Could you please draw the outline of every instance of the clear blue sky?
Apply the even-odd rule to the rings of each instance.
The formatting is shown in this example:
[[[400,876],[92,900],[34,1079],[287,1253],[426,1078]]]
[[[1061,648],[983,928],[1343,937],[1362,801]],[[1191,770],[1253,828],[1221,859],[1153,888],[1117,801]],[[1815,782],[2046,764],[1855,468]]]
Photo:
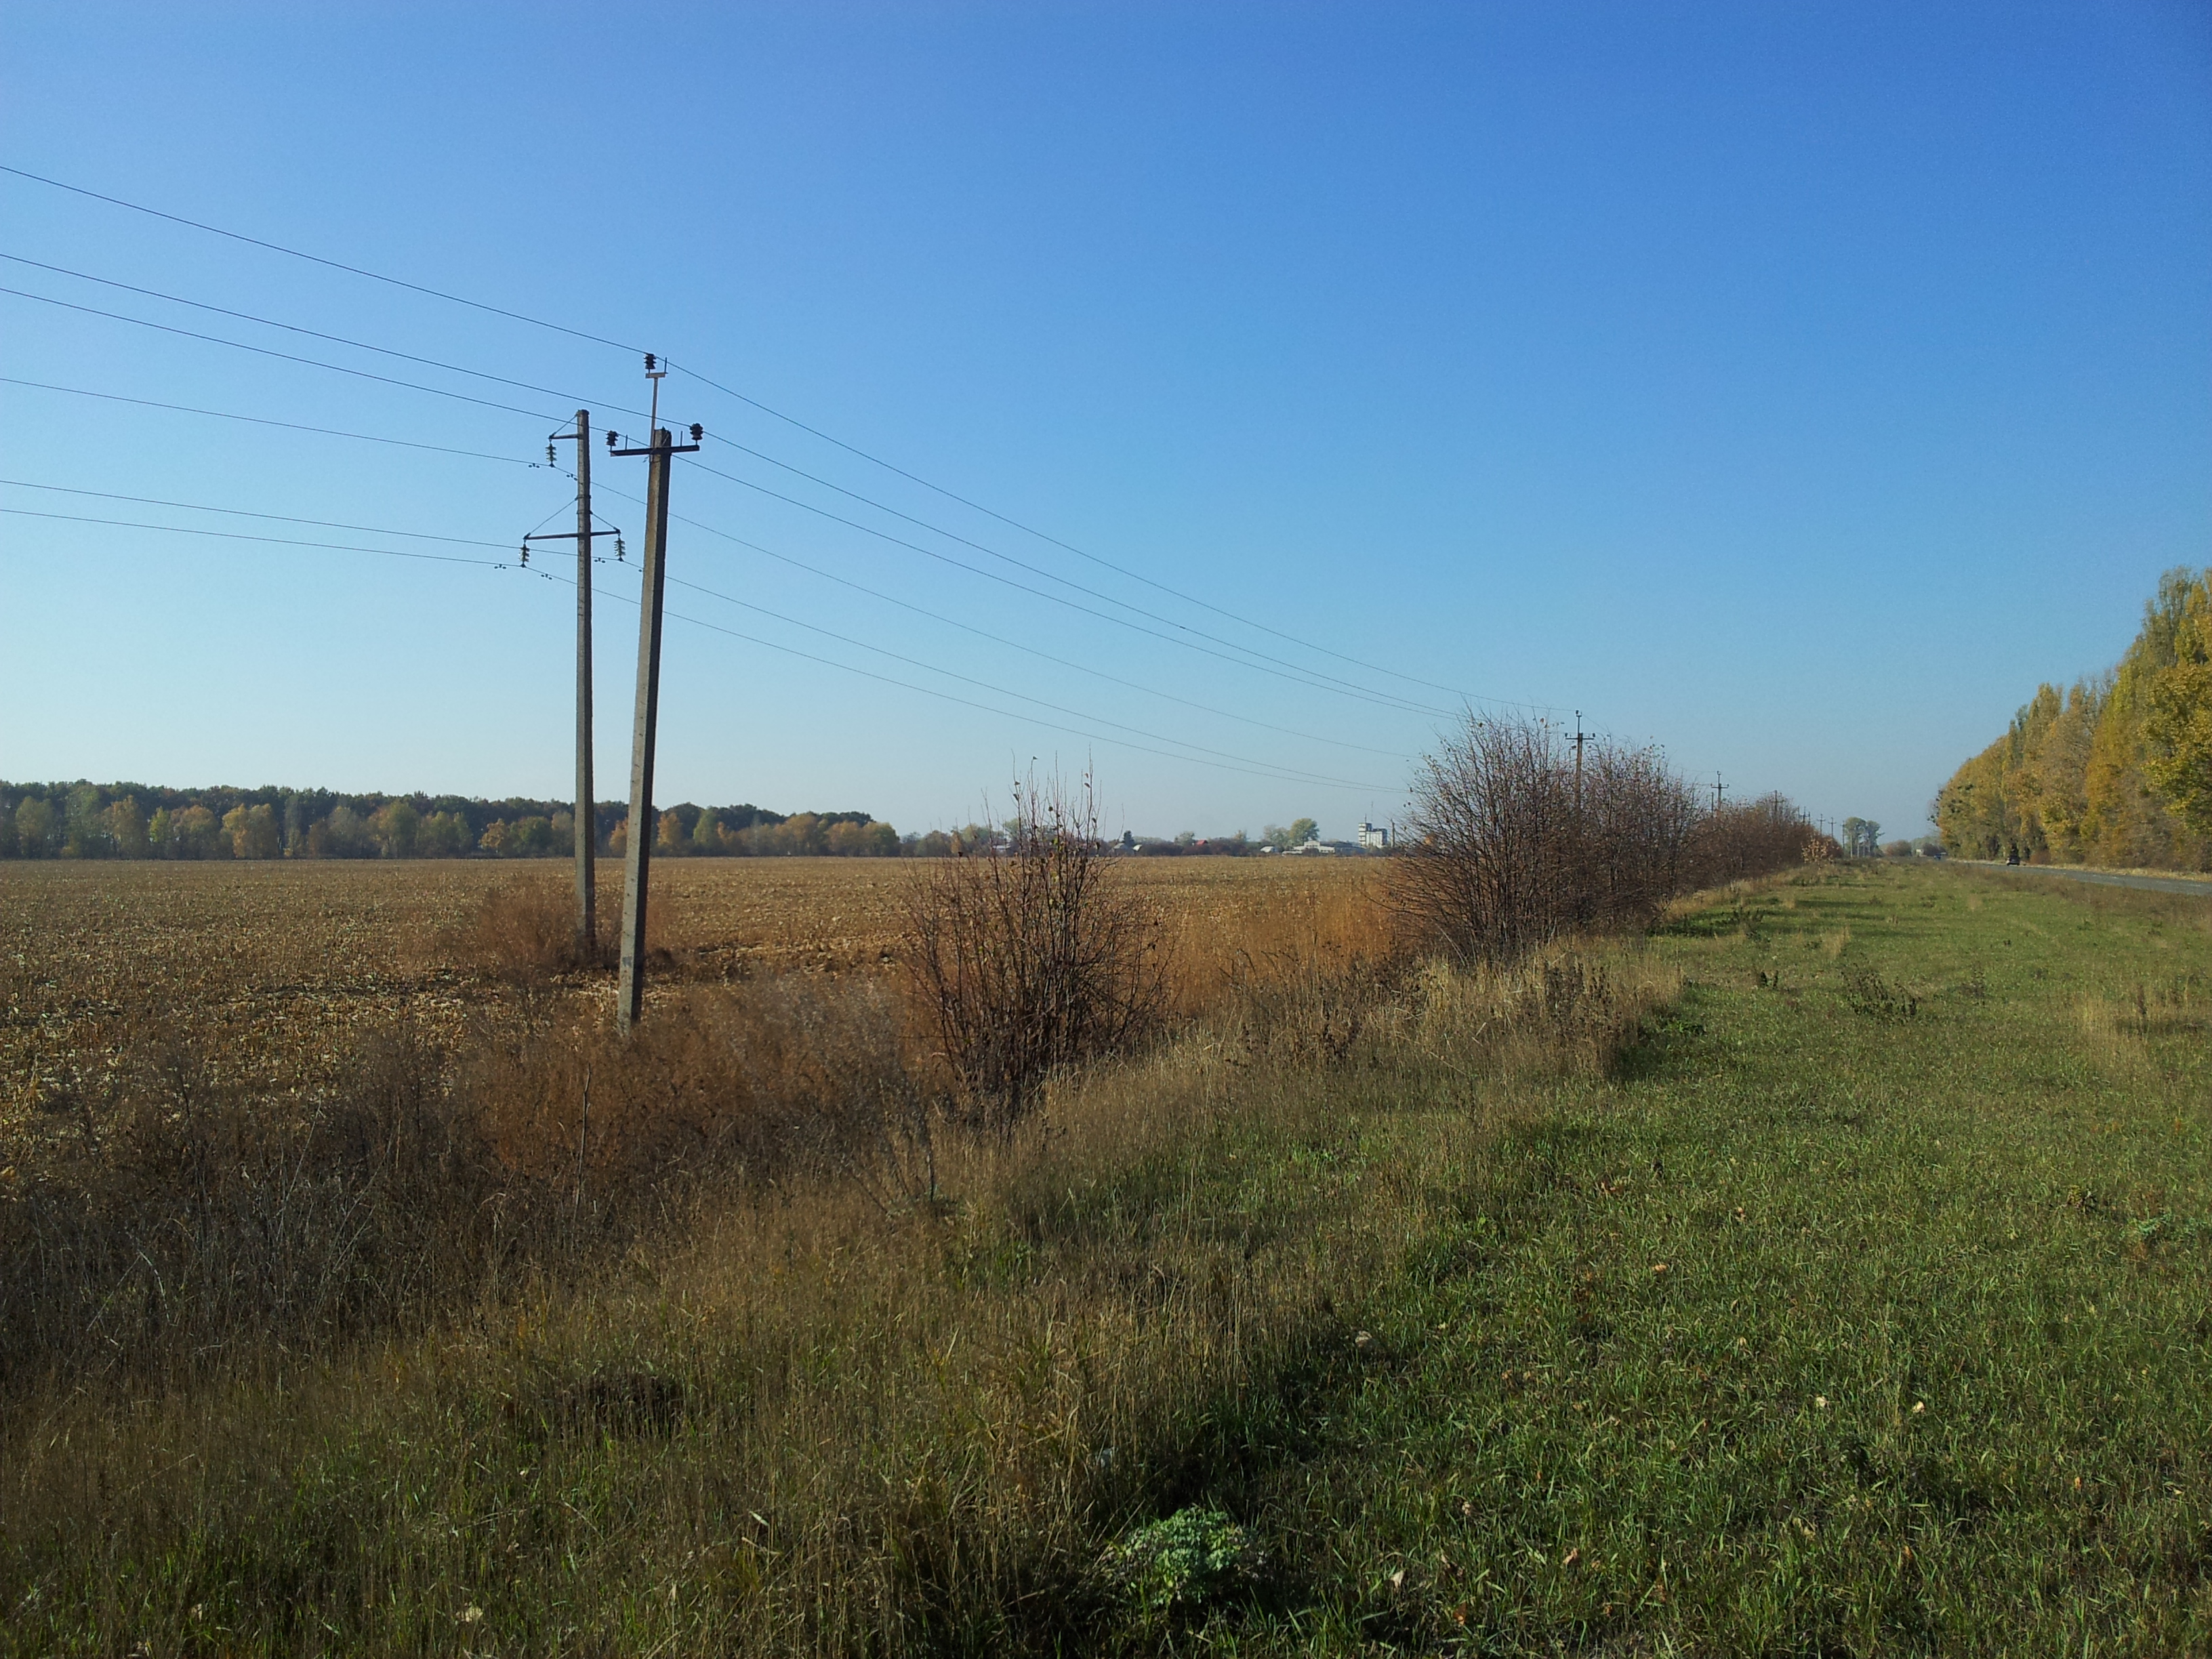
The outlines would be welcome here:
[[[2034,689],[2112,662],[2162,568],[2212,559],[2212,15],[2201,4],[1890,5],[1817,5],[9,6],[0,16],[0,162],[642,347],[1235,620],[1076,557],[676,374],[665,408],[881,507],[710,442],[717,469],[1171,635],[1189,629],[1432,708],[1465,694],[1524,700],[1667,748],[1683,768],[1917,833],[1931,793]],[[687,465],[675,478],[675,512],[860,586],[852,588],[679,523],[671,573],[783,617],[673,586],[671,623],[659,798],[870,810],[908,829],[967,819],[1019,769],[1095,766],[1109,827],[1218,833],[1311,813],[1333,834],[1394,811],[1437,715],[1273,677],[1033,597]],[[484,453],[477,460],[0,385],[0,477],[487,542],[448,547],[0,486],[0,507],[487,556],[568,511],[569,483],[540,467],[549,415],[641,404],[636,358],[0,174],[0,252],[527,382],[526,392],[8,262],[0,285],[518,405],[518,416],[0,295],[0,374]],[[571,590],[512,571],[0,515],[0,775],[563,795],[569,786]],[[635,608],[601,605],[599,793],[623,793]],[[600,461],[599,482],[635,494],[644,463]],[[956,623],[1134,683],[1056,667]],[[608,495],[602,511],[638,544],[637,507]],[[939,532],[1036,565],[1029,576]]]

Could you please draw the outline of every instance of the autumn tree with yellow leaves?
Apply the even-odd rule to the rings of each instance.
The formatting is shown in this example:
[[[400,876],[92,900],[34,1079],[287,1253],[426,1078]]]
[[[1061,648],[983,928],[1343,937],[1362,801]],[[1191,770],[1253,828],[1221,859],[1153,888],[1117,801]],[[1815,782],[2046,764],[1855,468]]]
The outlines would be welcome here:
[[[2212,573],[2181,568],[2163,576],[2136,638],[2115,669],[2061,690],[2046,683],[2017,714],[2003,735],[1960,768],[1937,796],[1934,814],[1947,850],[1957,857],[2004,858],[2011,852],[2040,861],[2118,867],[2212,868]]]

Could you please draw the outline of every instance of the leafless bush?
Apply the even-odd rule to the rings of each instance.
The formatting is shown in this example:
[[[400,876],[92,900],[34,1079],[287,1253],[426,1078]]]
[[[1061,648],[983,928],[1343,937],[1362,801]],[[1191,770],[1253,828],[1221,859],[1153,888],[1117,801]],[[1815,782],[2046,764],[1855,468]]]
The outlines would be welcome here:
[[[485,895],[476,908],[444,941],[457,960],[495,977],[519,983],[541,980],[586,967],[606,965],[611,958],[611,938],[602,922],[599,938],[586,944],[578,935],[574,893],[568,884],[539,875],[511,880]]]
[[[1781,794],[1770,794],[1752,802],[1721,807],[1701,816],[1687,852],[1688,876],[1683,890],[1717,886],[1832,857],[1840,850]]]
[[[1577,763],[1569,740],[1547,724],[1522,719],[1472,720],[1427,761],[1414,786],[1413,836],[1392,867],[1391,898],[1410,927],[1463,960],[1506,963],[1569,933],[1645,925],[1683,883],[1686,849],[1698,819],[1694,794],[1656,752],[1596,741]]]
[[[1391,866],[1390,899],[1405,925],[1461,961],[1511,963],[1568,934],[1644,928],[1659,919],[1669,900],[1686,891],[1797,865],[1814,854],[1819,834],[1780,796],[1711,812],[1656,750],[1631,748],[1600,738],[1577,759],[1570,739],[1546,722],[1513,718],[1472,720],[1427,760],[1414,785],[1413,834]]]
[[[1025,1114],[1055,1071],[1132,1044],[1154,1028],[1164,1007],[1169,983],[1159,921],[1121,882],[1113,862],[1101,856],[1088,779],[1079,799],[1056,781],[1040,790],[1034,779],[1016,792],[1017,814],[1009,847],[964,848],[958,856],[916,868],[908,895],[905,964],[925,1025],[975,1122],[1004,1128]]]
[[[1579,892],[1576,896],[1577,927],[1601,931],[1648,927],[1692,879],[1686,855],[1702,817],[1694,789],[1668,767],[1662,756],[1654,748],[1628,748],[1601,738],[1589,745],[1588,775],[1581,789]]]

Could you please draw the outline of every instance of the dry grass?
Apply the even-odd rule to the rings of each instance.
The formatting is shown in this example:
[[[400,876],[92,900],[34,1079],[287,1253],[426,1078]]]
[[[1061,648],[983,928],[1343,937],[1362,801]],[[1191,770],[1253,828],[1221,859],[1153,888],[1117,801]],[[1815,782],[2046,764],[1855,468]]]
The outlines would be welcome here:
[[[799,1180],[832,1177],[889,1209],[927,1193],[932,1166],[930,1100],[905,1063],[896,1005],[880,985],[789,980],[679,994],[626,1042],[598,1006],[544,1003],[533,1017],[481,1023],[455,1054],[407,1025],[364,1039],[337,1086],[295,1098],[222,1080],[188,1038],[149,1027],[100,1088],[57,1100],[0,1136],[0,1392],[112,1373],[173,1384],[264,1340],[324,1350],[372,1332],[422,1328],[536,1277],[571,1279],[704,1204],[747,1200]]]
[[[1058,1075],[1033,1126],[1008,1138],[950,1133],[889,978],[872,971],[687,978],[681,935],[650,1018],[627,1044],[611,1033],[599,978],[532,955],[565,913],[507,883],[447,893],[438,952],[473,948],[456,1036],[400,1008],[332,1060],[330,1083],[272,1087],[210,1063],[191,1021],[112,1028],[106,1079],[17,1121],[0,1153],[0,1381],[19,1409],[0,1452],[0,1598],[62,1613],[93,1648],[125,1648],[144,1629],[205,1632],[216,1647],[450,1646],[490,1607],[503,1649],[927,1651],[1050,1644],[1111,1599],[1099,1546],[1123,1524],[1237,1483],[1251,1434],[1238,1401],[1280,1399],[1285,1378],[1355,1373],[1374,1356],[1334,1310],[1429,1231],[1465,1157],[1522,1103],[1509,1092],[1469,1112],[1469,1074],[1601,1071],[1647,981],[1561,949],[1521,973],[1408,975],[1363,905],[1358,872],[1165,877],[1115,866],[1146,900],[1200,895],[1181,1035],[1143,1054]],[[198,1540],[156,1588],[130,1566],[170,1552],[181,1516]],[[524,1583],[567,1577],[590,1603],[571,1619]],[[99,1522],[62,1557],[15,1546],[63,1535]],[[1397,1109],[1431,1091],[1449,1106],[1420,1121]]]
[[[407,1212],[507,1218],[503,1245],[478,1231],[436,1316],[307,1331],[240,1306],[220,1313],[254,1338],[194,1369],[168,1348],[125,1390],[56,1378],[0,1448],[0,1540],[52,1538],[100,1521],[65,1557],[0,1550],[0,1595],[16,1609],[52,1609],[99,1648],[155,1628],[272,1651],[471,1644],[561,1651],[994,1651],[1065,1643],[1112,1599],[1099,1548],[1121,1525],[1236,1482],[1259,1422],[1239,1402],[1278,1398],[1285,1378],[1354,1376],[1376,1356],[1335,1310],[1435,1224],[1444,1190],[1496,1119],[1459,1109],[1399,1132],[1348,1118],[1345,1081],[1293,1066],[1256,1078],[1202,1036],[1057,1084],[1037,1127],[1012,1139],[945,1137],[860,1169],[853,1148],[896,1136],[906,1106],[883,989],[785,981],[684,993],[617,1056],[592,1024],[495,1031],[451,1078],[452,1116],[499,1165],[497,1193],[407,1186]],[[1358,1097],[1403,1090],[1428,1062],[1415,1051],[1363,1067]],[[600,1241],[548,1272],[573,1202]],[[605,1212],[625,1190],[658,1205],[657,1224],[609,1228]],[[585,1073],[592,1077],[585,1198],[570,1199]],[[129,1566],[172,1550],[180,1516],[194,1538],[157,1586]],[[390,1113],[353,1139],[370,1162],[392,1139]],[[848,1157],[805,1156],[828,1127]],[[672,1166],[715,1176],[672,1186]]]
[[[1677,998],[1682,988],[1681,969],[1630,946],[1574,943],[1554,946],[1510,967],[1456,968],[1434,962],[1421,970],[1410,1011],[1413,1040],[1449,1065],[1485,1075],[1606,1076],[1645,1032],[1647,1023]]]
[[[2139,981],[2114,991],[2085,991],[2077,999],[2075,1010],[2084,1032],[2094,1039],[2108,1043],[2144,1042],[2153,1038],[2198,1032],[2212,1025],[2212,999],[2192,976],[2159,982]]]

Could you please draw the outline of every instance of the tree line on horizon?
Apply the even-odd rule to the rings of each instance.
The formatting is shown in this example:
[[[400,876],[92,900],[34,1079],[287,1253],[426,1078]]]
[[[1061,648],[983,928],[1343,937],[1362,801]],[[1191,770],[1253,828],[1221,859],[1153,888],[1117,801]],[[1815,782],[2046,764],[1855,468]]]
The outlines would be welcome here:
[[[2162,576],[2137,635],[2116,667],[2061,690],[2044,683],[1996,740],[1960,768],[1937,797],[1932,813],[1948,852],[1960,856],[2127,867],[2212,869],[2212,571],[2179,568]]]
[[[562,857],[574,852],[574,822],[571,804],[515,798],[496,801],[457,796],[356,794],[276,787],[185,789],[129,783],[10,783],[0,780],[0,858],[229,860]],[[749,804],[716,807],[685,803],[658,810],[656,856],[924,856],[951,851],[957,837],[941,831],[902,838],[893,826],[860,811],[780,813]],[[611,857],[626,850],[628,804],[602,802],[595,809],[597,844]]]

